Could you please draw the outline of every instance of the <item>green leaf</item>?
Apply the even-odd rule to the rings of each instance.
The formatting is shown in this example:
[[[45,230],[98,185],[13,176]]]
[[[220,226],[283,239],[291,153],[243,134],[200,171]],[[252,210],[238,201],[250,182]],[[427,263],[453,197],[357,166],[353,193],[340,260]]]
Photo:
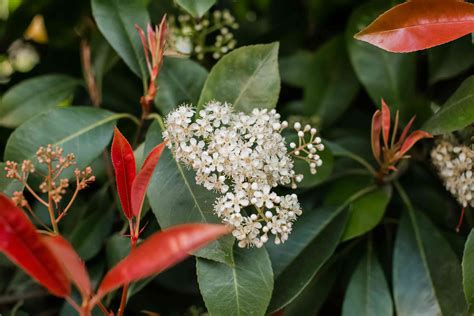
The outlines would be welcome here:
[[[403,316],[408,315],[465,315],[466,305],[462,291],[462,283],[461,269],[458,259],[448,243],[442,235],[426,217],[420,211],[410,210],[402,215],[395,243],[393,262],[393,290],[397,315]]]
[[[273,286],[273,276],[271,263],[265,248],[257,248],[243,249],[236,247],[234,251],[234,265],[230,266],[226,264],[199,258],[197,260],[197,273],[200,290],[210,315],[242,316],[247,315],[264,316],[271,297]]]
[[[102,94],[103,80],[108,71],[110,71],[120,59],[113,49],[107,41],[99,31],[93,33],[90,45],[91,47],[91,59],[92,67],[98,91]]]
[[[349,208],[349,219],[342,238],[343,241],[359,236],[373,229],[382,219],[386,208],[390,200],[392,190],[390,186],[384,186],[386,187],[381,187],[376,190],[365,195],[354,201]]]
[[[431,48],[427,51],[428,55],[429,79],[430,84],[433,84],[437,82],[457,76],[467,70],[474,65],[474,47],[472,44],[470,36],[466,36],[446,44]]]
[[[417,114],[419,118],[426,118],[429,113],[429,108],[425,102],[421,102],[415,97],[416,77],[415,53],[394,54],[380,49],[362,41],[356,40],[353,36],[365,27],[387,9],[387,6],[380,7],[379,5],[367,4],[356,9],[350,17],[346,31],[346,38],[349,55],[351,61],[355,72],[360,81],[365,88],[375,104],[380,107],[382,97],[393,110],[400,109],[402,117],[406,122],[413,114]]]
[[[312,52],[300,50],[293,54],[288,56],[282,57],[279,59],[281,78],[282,82],[296,87],[303,88],[309,80],[312,74],[310,70],[313,63],[314,55]]]
[[[16,127],[36,115],[46,111],[51,108],[67,104],[70,100],[76,87],[80,84],[80,81],[69,76],[57,74],[51,74],[49,75],[44,75],[25,80],[9,89],[3,96],[0,103],[0,125],[11,128]]]
[[[189,59],[177,58],[165,58],[164,64],[160,72],[158,83],[159,90],[154,103],[163,115],[168,113],[179,105],[186,103],[196,104],[202,89],[208,73],[206,69],[197,63]]]
[[[134,73],[145,81],[148,76],[148,72],[142,45],[139,35],[135,27],[135,23],[144,29],[150,21],[147,6],[148,1],[144,0],[137,0],[133,1],[125,0],[92,0],[92,13],[100,31],[111,45],[117,53]]]
[[[148,189],[147,194],[150,205],[161,227],[164,228],[185,223],[221,223],[213,211],[213,205],[217,195],[213,192],[209,191],[202,186],[195,183],[195,173],[181,165],[174,159],[170,151],[167,148],[163,153],[151,179]],[[232,247],[234,240],[233,236],[228,235],[212,243],[205,248],[197,252],[196,255],[204,258],[232,264]],[[146,137],[145,152],[147,152],[156,145],[162,141],[161,129],[158,123],[154,122],[150,127]]]
[[[87,166],[100,154],[110,141],[113,131],[113,127],[117,119],[128,116],[128,114],[117,114],[101,109],[86,107],[73,107],[64,109],[54,109],[39,115],[33,119],[26,122],[14,131],[8,140],[5,150],[5,160],[21,161],[27,159],[36,162],[35,155],[38,147],[50,144],[62,147],[65,153],[74,153],[77,161],[77,168],[83,169]],[[64,175],[68,174],[72,175],[72,168],[69,168]],[[44,165],[38,166],[39,169],[44,171]]]
[[[472,312],[474,304],[474,230],[471,231],[468,237],[465,245],[462,263],[463,282],[464,292],[467,301],[469,306],[469,310]]]
[[[393,304],[387,282],[385,278],[384,273],[375,255],[373,253],[370,245],[367,253],[358,265],[354,273],[351,278],[344,298],[342,316],[356,316],[360,315],[369,316],[393,316]]]
[[[305,85],[304,94],[304,101],[305,111],[307,115],[315,116],[321,121],[323,126],[327,126],[335,122],[347,109],[357,94],[359,88],[359,84],[353,70],[347,54],[346,45],[343,36],[336,36],[321,46],[315,54],[312,62],[305,71],[310,73]]]
[[[278,68],[278,54],[279,44],[277,42],[269,44],[256,45],[241,47],[222,57],[212,69],[206,81],[198,103],[198,107],[202,107],[205,103],[214,99],[218,101],[232,103],[237,111],[248,112],[255,108],[274,108],[278,100],[280,89],[280,78]]]
[[[0,192],[2,192],[7,195],[10,196],[16,191],[22,191],[24,187],[22,183],[15,179],[10,179],[5,177],[6,173],[7,172],[3,169],[5,168],[5,163],[1,162],[3,163],[0,163]]]
[[[347,213],[344,206],[338,209],[330,208],[318,209],[304,212],[295,224],[292,232],[288,240],[283,244],[278,246],[271,243],[267,243],[267,249],[269,253],[271,260],[275,277],[275,287],[268,312],[274,312],[280,310],[294,300],[305,288],[318,271],[334,252],[339,242],[347,220]]]
[[[176,3],[186,10],[186,11],[194,17],[202,17],[216,2],[216,0],[176,0]]]
[[[423,125],[422,129],[436,135],[440,134],[449,133],[454,131],[463,129],[474,122],[474,75],[465,80],[452,96],[445,103],[440,110],[436,113]]]
[[[86,216],[80,220],[71,232],[68,238],[74,248],[83,260],[88,260],[94,257],[101,250],[106,238],[109,234],[111,232],[114,220],[114,209],[110,200],[108,197],[108,189],[106,186],[96,193],[90,201],[89,209]]]

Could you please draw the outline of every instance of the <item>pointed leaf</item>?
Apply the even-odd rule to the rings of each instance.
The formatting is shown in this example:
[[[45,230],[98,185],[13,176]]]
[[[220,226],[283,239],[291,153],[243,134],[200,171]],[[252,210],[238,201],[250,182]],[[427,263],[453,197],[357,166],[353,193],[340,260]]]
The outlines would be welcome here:
[[[401,135],[400,136],[398,141],[397,144],[402,144],[405,140],[412,125],[413,125],[415,118],[416,117],[412,117],[408,123],[403,130]]]
[[[0,103],[0,125],[12,128],[18,126],[32,117],[38,114],[46,111],[51,108],[60,106],[68,103],[72,98],[75,88],[80,84],[80,80],[75,79],[69,76],[56,74],[50,74],[35,77],[23,81],[9,89],[3,96]]]
[[[234,264],[230,265],[205,259],[197,258],[197,271],[200,290],[207,308],[211,315],[230,315],[235,316],[242,315],[264,315],[271,297],[273,286],[273,276],[271,264],[267,252],[264,248],[258,248],[244,249],[235,247],[234,252]]]
[[[13,202],[6,196],[0,193],[0,251],[21,268],[50,292],[56,296],[65,297],[70,294],[70,284],[62,267],[54,255],[42,240],[36,229],[23,212],[13,204]]]
[[[279,43],[270,43],[272,44],[246,46],[238,48],[220,59],[210,72],[200,96],[198,108],[202,107],[205,103],[214,99],[223,102],[225,101],[233,104],[237,111],[250,112],[255,108],[275,108],[278,99],[280,90],[280,79],[278,67],[278,57]]]
[[[465,246],[464,251],[462,262],[463,284],[465,296],[469,306],[469,309],[472,313],[474,305],[474,230],[471,230],[466,242]]]
[[[332,208],[316,209],[305,212],[295,225],[290,238],[282,245],[267,244],[267,249],[270,255],[275,276],[275,286],[268,312],[272,312],[277,311],[283,308],[295,299],[306,287],[314,276],[333,253],[338,245],[347,221],[347,213],[344,207],[336,209]]]
[[[377,110],[374,114],[372,118],[371,140],[372,152],[375,159],[379,162],[380,162],[381,152],[380,139],[382,128],[382,114],[380,110]]]
[[[412,210],[411,213],[405,212],[401,219],[397,234],[393,259],[393,288],[396,310],[398,316],[425,315],[464,315],[466,305],[462,291],[461,268],[458,258],[444,237],[428,219],[419,211]]]
[[[81,259],[70,244],[62,237],[58,235],[53,236],[47,235],[42,238],[45,243],[53,253],[57,260],[61,263],[64,270],[68,275],[71,280],[76,286],[84,298],[89,298],[92,292],[92,289],[89,277],[85,267],[85,263]]]
[[[217,196],[216,193],[208,190],[202,186],[196,184],[194,172],[179,164],[172,155],[170,150],[164,150],[159,164],[155,170],[148,188],[147,197],[153,212],[162,228],[187,223],[220,223],[219,219],[214,213],[214,202]],[[230,236],[225,236],[197,252],[195,255],[209,259],[232,264],[232,246],[234,242],[234,237]],[[145,152],[149,152],[154,147],[163,139],[160,126],[156,120],[149,128],[146,138]]]
[[[117,114],[101,109],[89,107],[75,107],[65,109],[55,109],[36,116],[34,120],[30,120],[24,123],[11,134],[5,149],[5,160],[21,161],[27,159],[36,162],[36,152],[39,146],[45,146],[49,144],[62,147],[65,153],[74,153],[76,158],[77,164],[75,167],[82,169],[89,165],[95,158],[99,156],[110,141],[112,136],[114,123],[117,119],[128,116],[127,114]],[[69,168],[61,176],[71,176],[74,168]],[[36,164],[36,166],[41,172],[46,172],[45,166]]]
[[[137,0],[133,1],[123,0],[92,0],[91,3],[93,16],[99,29],[104,36],[117,53],[124,61],[133,72],[144,80],[148,77],[148,72],[141,42],[140,37],[134,26],[137,24],[143,28],[148,24],[150,19],[147,9],[147,0]]]
[[[159,273],[183,260],[192,252],[204,246],[214,240],[229,232],[228,227],[221,225],[197,224],[186,224],[173,227],[156,233],[151,236],[136,248],[131,251],[129,255],[109,271],[100,285],[97,294],[99,298],[121,286],[144,278]]]
[[[474,5],[463,1],[429,0],[419,0],[415,1],[410,1],[397,5],[380,16],[365,29],[355,35],[355,38],[372,44],[390,52],[411,52],[424,49],[443,44],[456,39],[467,34],[474,32]]]
[[[164,142],[152,149],[152,150],[148,155],[145,160],[140,171],[133,182],[131,189],[131,200],[132,212],[134,216],[139,216],[143,203],[149,182],[150,182],[153,172],[158,162],[165,147],[165,143]]]
[[[405,141],[402,146],[400,150],[399,155],[402,156],[411,149],[411,147],[415,145],[419,140],[426,138],[432,138],[433,136],[425,131],[417,130],[410,134]]]
[[[127,140],[116,127],[114,130],[114,136],[111,148],[111,158],[115,173],[117,189],[120,199],[123,211],[127,219],[131,219],[134,214],[132,206],[132,185],[136,175],[136,167],[133,149]]]
[[[456,91],[446,102],[439,111],[434,114],[423,126],[423,130],[425,130],[436,135],[448,133],[463,129],[469,125],[474,123],[474,76],[471,76],[465,80]]]
[[[390,117],[390,110],[388,106],[382,98],[381,105],[382,103],[381,110],[382,120],[381,125],[382,123],[383,139],[384,143],[387,148],[388,146],[390,131],[391,120]]]
[[[373,253],[370,246],[369,250],[357,267],[351,278],[344,298],[342,316],[356,316],[360,315],[369,316],[393,316],[393,305],[390,292],[388,286],[384,273],[376,257]]]
[[[216,2],[216,0],[176,0],[176,3],[186,10],[189,13],[194,17],[199,18],[203,16]]]

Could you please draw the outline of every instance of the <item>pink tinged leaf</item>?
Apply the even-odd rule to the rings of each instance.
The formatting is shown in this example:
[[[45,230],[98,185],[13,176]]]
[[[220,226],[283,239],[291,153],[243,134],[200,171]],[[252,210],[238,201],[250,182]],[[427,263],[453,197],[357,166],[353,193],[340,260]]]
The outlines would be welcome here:
[[[108,293],[122,286],[158,273],[176,264],[186,258],[189,254],[201,248],[229,232],[229,228],[223,225],[203,224],[182,224],[184,225],[175,226],[152,235],[135,249],[131,250],[130,254],[109,271],[104,278],[99,287],[95,301],[99,299]]]
[[[382,111],[378,110],[374,113],[372,120],[371,140],[372,150],[375,160],[380,163],[381,148],[380,147],[380,139],[382,124],[381,112]]]
[[[92,293],[92,289],[88,273],[87,272],[84,263],[67,240],[58,235],[52,236],[46,235],[42,237],[45,243],[53,253],[57,259],[62,265],[69,278],[76,286],[83,298],[90,298]]]
[[[140,171],[133,182],[131,192],[132,203],[132,207],[133,215],[137,216],[140,214],[143,203],[148,185],[150,181],[154,170],[158,162],[165,147],[165,143],[164,142],[152,149],[146,158]]]
[[[390,117],[390,110],[388,106],[382,98],[382,111],[381,109],[382,115],[382,122],[383,136],[383,140],[386,148],[388,148],[388,143],[390,131],[390,124],[391,126]]]
[[[129,219],[131,219],[133,215],[131,200],[131,196],[132,184],[136,176],[136,167],[133,149],[132,148],[126,139],[116,127],[114,131],[114,136],[111,149],[111,154],[112,162],[114,167],[117,186],[119,196],[125,216]]]
[[[151,72],[151,67],[148,55],[148,48],[145,34],[142,28],[137,24],[135,24],[135,27],[139,34],[142,44],[146,60],[148,69],[149,69],[149,72]]]
[[[36,229],[25,214],[5,195],[0,194],[0,251],[4,254],[24,271],[54,295],[61,297],[66,297],[70,295],[70,283],[61,265],[51,251],[42,240]]]
[[[355,35],[356,39],[364,41],[388,51],[395,52],[411,52],[428,48],[446,43],[468,34],[474,32],[474,5],[464,1],[446,0],[413,0],[398,5],[389,10],[381,15],[362,31]]]
[[[418,130],[413,132],[413,133],[409,135],[403,144],[399,152],[399,156],[403,156],[407,151],[411,149],[411,147],[415,145],[419,140],[426,138],[432,138],[433,136],[429,133],[424,131]]]
[[[401,145],[404,141],[407,136],[410,129],[413,124],[416,117],[417,116],[413,116],[405,127],[397,143],[397,145]]]

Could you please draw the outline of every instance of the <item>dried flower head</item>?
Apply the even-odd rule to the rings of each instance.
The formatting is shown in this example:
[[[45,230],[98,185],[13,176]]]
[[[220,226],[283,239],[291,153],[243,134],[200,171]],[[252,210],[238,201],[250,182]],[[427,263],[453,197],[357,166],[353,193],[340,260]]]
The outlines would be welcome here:
[[[222,194],[215,202],[214,211],[224,222],[234,227],[233,235],[239,240],[239,247],[255,246],[260,247],[269,240],[268,234],[274,235],[276,244],[284,242],[291,231],[293,223],[302,212],[296,194],[280,196],[271,190],[276,186],[294,184],[302,180],[302,175],[295,175],[293,157],[301,157],[303,150],[311,169],[315,170],[322,162],[316,152],[324,149],[319,138],[316,141],[316,131],[310,127],[304,129],[312,135],[309,141],[305,141],[304,132],[300,129],[299,153],[288,151],[285,139],[280,133],[289,126],[286,121],[280,122],[280,116],[275,110],[255,109],[249,114],[234,111],[230,104],[211,101],[200,111],[194,121],[195,110],[188,105],[181,106],[167,116],[164,136],[176,159],[196,171],[196,183]]]
[[[474,207],[474,179],[473,175],[474,157],[474,148],[459,144],[457,140],[452,136],[441,137],[436,143],[436,146],[432,149],[431,154],[432,161],[437,170],[439,175],[448,191],[454,196],[463,207],[469,206]]]

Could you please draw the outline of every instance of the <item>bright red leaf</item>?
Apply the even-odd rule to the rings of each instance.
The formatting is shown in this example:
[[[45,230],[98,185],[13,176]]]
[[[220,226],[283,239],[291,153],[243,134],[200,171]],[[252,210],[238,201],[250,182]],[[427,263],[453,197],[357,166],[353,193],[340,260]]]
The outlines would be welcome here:
[[[432,138],[433,136],[429,133],[424,131],[418,130],[409,135],[404,142],[400,150],[399,155],[402,156],[417,142],[422,139],[427,138]]]
[[[131,190],[131,200],[132,212],[134,216],[138,216],[142,207],[148,185],[151,178],[154,170],[158,162],[165,147],[165,143],[161,143],[161,144],[157,146],[149,153],[144,162],[140,171],[133,182]]]
[[[111,154],[112,162],[114,167],[117,186],[119,196],[125,216],[129,219],[131,219],[133,215],[131,199],[132,184],[136,176],[136,167],[133,149],[132,148],[127,140],[116,127],[114,131],[114,136],[111,149]]]
[[[7,196],[0,194],[0,250],[11,260],[24,270],[28,274],[46,288],[53,294],[60,297],[67,297],[70,293],[70,283],[61,265],[52,252],[43,241],[33,225],[28,218]]]
[[[43,240],[53,253],[61,264],[71,280],[76,286],[84,298],[89,298],[92,293],[92,289],[88,273],[87,272],[84,263],[67,240],[58,235],[52,236],[47,235],[43,236]]]
[[[391,52],[411,52],[428,48],[446,43],[468,34],[474,32],[474,5],[463,1],[449,0],[411,0],[396,6],[381,15],[367,27],[354,36],[355,38],[369,43]]]
[[[95,300],[98,300],[106,294],[121,286],[155,274],[159,273],[182,260],[189,255],[189,253],[197,250],[214,240],[229,232],[229,228],[223,225],[203,224],[183,224],[155,233],[136,248],[131,250],[130,254],[109,271],[100,285]]]

